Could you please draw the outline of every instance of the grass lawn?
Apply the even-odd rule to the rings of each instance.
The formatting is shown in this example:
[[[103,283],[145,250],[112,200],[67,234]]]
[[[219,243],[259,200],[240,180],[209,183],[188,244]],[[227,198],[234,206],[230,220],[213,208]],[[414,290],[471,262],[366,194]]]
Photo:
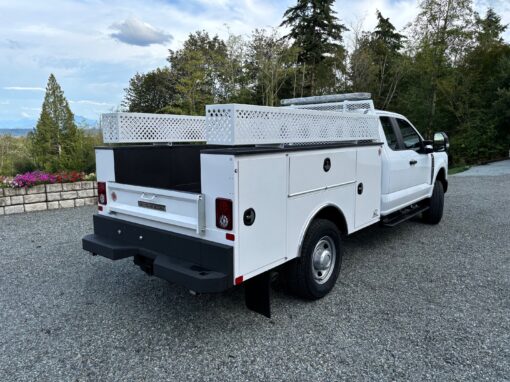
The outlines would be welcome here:
[[[461,166],[449,168],[448,173],[450,175],[452,175],[463,172],[469,169],[470,167],[471,166],[463,165],[465,166]]]

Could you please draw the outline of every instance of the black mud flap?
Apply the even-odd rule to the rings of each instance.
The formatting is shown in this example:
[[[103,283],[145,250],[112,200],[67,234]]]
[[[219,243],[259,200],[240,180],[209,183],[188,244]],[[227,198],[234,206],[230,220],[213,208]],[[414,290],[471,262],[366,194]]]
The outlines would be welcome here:
[[[245,296],[245,300],[247,308],[263,315],[271,319],[270,302],[271,273],[267,271],[244,282]]]

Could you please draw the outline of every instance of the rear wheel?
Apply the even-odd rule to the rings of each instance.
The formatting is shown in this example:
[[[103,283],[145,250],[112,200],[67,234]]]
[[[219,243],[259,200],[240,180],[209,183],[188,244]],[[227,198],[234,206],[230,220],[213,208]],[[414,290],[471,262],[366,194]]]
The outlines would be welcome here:
[[[444,203],[444,193],[443,186],[441,182],[436,180],[431,198],[429,200],[429,209],[423,213],[423,221],[429,224],[437,224],[441,221],[443,213]]]
[[[334,286],[338,277],[341,265],[342,255],[340,244],[340,234],[338,229],[335,224],[328,220],[318,219],[312,222],[305,236],[302,247],[300,257],[290,263],[286,273],[287,284],[291,292],[301,297],[313,300],[321,298],[327,294]]]

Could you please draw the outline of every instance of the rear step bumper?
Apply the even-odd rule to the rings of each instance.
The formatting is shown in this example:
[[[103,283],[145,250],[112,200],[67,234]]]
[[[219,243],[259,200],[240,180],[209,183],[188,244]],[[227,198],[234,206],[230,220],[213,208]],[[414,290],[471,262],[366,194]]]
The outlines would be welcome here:
[[[94,234],[87,235],[82,240],[83,249],[92,253],[114,260],[130,257],[134,257],[135,263],[148,273],[158,277],[183,286],[200,293],[221,292],[233,286],[233,247],[166,231],[96,214],[94,218]]]

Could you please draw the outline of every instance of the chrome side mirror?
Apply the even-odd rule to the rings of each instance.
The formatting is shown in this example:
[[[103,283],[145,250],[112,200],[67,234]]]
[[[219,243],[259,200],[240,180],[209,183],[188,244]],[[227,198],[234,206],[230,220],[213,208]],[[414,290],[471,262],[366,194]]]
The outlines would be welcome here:
[[[446,133],[444,132],[437,132],[434,134],[433,143],[433,151],[440,152],[448,152],[449,150],[450,145],[449,143],[449,139]]]

